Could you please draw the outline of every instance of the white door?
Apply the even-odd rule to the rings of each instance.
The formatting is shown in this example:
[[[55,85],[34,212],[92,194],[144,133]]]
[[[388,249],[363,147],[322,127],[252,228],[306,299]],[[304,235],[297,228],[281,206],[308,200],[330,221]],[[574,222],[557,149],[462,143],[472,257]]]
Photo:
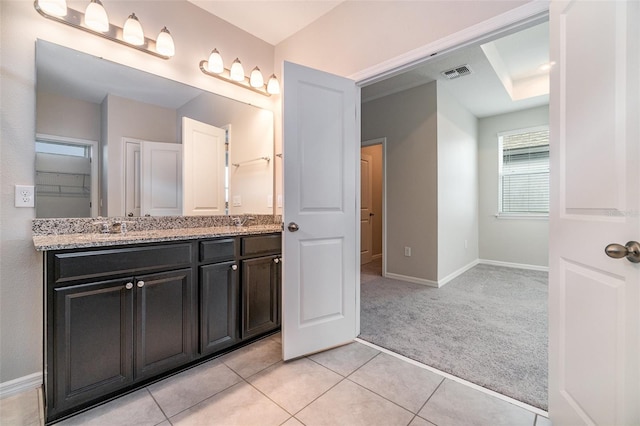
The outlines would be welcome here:
[[[372,262],[373,239],[373,219],[372,221],[373,213],[372,209],[373,191],[372,156],[367,154],[362,153],[360,162],[361,182],[361,204],[360,208],[361,232],[361,243],[360,247],[361,253],[361,264],[366,264]]]
[[[142,216],[174,216],[182,214],[182,145],[172,143],[162,143],[143,141],[141,145],[140,167],[141,177],[140,181],[141,189],[141,199],[140,212]]]
[[[226,134],[225,130],[183,116],[182,125],[183,155],[183,215],[224,215],[226,211],[225,190],[225,169],[226,165],[225,152],[225,146]]]
[[[556,63],[551,76],[550,126],[551,132],[552,210],[550,214],[549,361],[549,412],[553,425],[639,425],[640,418],[640,264],[608,257],[604,248],[609,244],[640,240],[640,154],[639,109],[640,91],[639,44],[640,2],[636,1],[580,1],[552,2],[550,12],[551,38],[551,57]]]
[[[359,224],[358,163],[360,152],[357,118],[359,111],[359,92],[353,81],[291,63],[285,62],[283,75],[284,155],[284,215],[283,332],[283,356],[286,360],[350,342],[356,337],[359,311],[356,306],[359,295],[359,247],[358,234]]]
[[[125,181],[124,195],[125,215],[132,217],[139,217],[140,213],[142,198],[141,200],[140,169],[140,142],[132,140],[124,139],[125,151]]]

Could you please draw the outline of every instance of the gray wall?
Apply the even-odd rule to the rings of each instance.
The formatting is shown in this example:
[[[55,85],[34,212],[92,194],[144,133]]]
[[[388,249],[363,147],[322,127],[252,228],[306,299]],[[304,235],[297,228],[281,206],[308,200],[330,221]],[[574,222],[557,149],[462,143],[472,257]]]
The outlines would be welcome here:
[[[467,110],[443,88],[439,81],[437,90],[438,139],[438,282],[470,264],[478,259],[478,183],[477,118]]]
[[[548,106],[543,106],[526,110],[479,119],[479,259],[547,267],[548,263],[548,219],[499,219],[495,216],[498,210],[498,146],[497,133],[549,124],[548,118],[549,112]]]
[[[103,192],[102,207],[107,206],[106,216],[125,216],[123,200],[124,176],[124,154],[122,138],[126,137],[156,142],[174,143],[181,142],[176,140],[177,128],[177,111],[112,95],[108,95],[103,103],[106,133],[103,142],[103,150],[107,155],[103,157],[102,170],[107,172],[102,175],[102,183],[107,182],[106,192]]]
[[[38,91],[36,94],[37,99],[36,104],[36,132],[51,135],[95,141],[100,141],[100,105],[82,100],[74,99],[51,93]]]
[[[424,280],[437,281],[438,238],[437,171],[437,104],[436,100],[437,88],[435,82],[427,84],[362,104],[362,140],[366,140],[387,137],[386,163],[387,167],[387,272]],[[412,257],[404,257],[404,246],[411,247]]]

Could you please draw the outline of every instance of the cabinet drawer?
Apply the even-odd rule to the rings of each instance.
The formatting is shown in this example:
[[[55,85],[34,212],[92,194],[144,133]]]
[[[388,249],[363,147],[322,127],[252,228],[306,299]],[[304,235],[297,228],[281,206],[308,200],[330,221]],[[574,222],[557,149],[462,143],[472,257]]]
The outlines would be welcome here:
[[[202,262],[217,262],[229,260],[233,260],[235,256],[235,238],[226,238],[224,239],[205,241],[201,241],[199,245],[199,260]]]
[[[192,244],[186,243],[184,244],[172,244],[147,247],[137,247],[114,249],[106,249],[82,251],[65,253],[53,253],[54,273],[54,282],[59,283],[67,281],[113,275],[138,273],[157,270],[168,270],[192,265]]]
[[[270,234],[266,235],[243,237],[241,241],[241,256],[254,255],[259,255],[271,253],[277,253],[281,252],[281,234]]]

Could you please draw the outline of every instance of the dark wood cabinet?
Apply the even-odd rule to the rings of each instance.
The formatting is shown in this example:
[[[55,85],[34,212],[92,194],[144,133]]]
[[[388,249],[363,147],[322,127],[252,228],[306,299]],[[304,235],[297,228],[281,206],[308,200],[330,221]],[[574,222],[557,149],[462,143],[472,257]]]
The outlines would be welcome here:
[[[281,238],[279,233],[253,236],[230,237],[138,245],[49,251],[45,256],[45,394],[47,423],[60,419],[82,409],[146,384],[155,379],[229,350],[247,340],[275,330],[280,326]]]
[[[143,380],[186,363],[193,359],[194,353],[194,347],[192,339],[192,329],[196,323],[196,311],[194,305],[194,286],[191,269],[182,269],[176,271],[166,272],[135,277],[134,281],[136,322],[134,322],[135,334],[134,344],[136,359],[134,375],[135,380]]]
[[[239,290],[238,283],[238,269],[235,261],[218,263],[200,266],[200,355],[208,355],[229,347],[238,342],[238,322],[237,318],[239,299],[238,294]]]
[[[243,297],[242,310],[242,338],[246,339],[267,332],[276,328],[280,325],[280,255],[272,255],[242,260],[242,293]]]
[[[131,284],[133,278],[124,278],[76,285],[54,289],[53,294],[53,306],[49,308],[54,314],[54,321],[51,328],[52,348],[48,358],[47,403],[50,415],[63,411],[122,388],[132,383],[133,379],[132,347],[133,341],[133,291],[127,288],[127,284]]]
[[[241,306],[242,314],[242,339],[247,339],[274,330],[280,326],[280,316],[281,256],[281,234],[268,234],[264,235],[243,237],[241,241],[241,284],[242,302]]]

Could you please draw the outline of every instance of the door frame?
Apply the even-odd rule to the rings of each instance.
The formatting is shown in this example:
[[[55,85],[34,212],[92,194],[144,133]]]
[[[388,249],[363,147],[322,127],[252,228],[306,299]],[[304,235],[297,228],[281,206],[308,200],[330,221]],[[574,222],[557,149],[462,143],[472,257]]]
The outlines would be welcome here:
[[[532,25],[549,20],[549,3],[541,1],[532,1],[521,6],[457,32],[444,37],[400,55],[351,74],[347,78],[353,79],[360,88],[386,79],[410,70],[425,63],[435,57],[465,47],[470,44],[474,43],[500,35],[504,36],[522,29],[524,25]],[[386,143],[383,154],[384,181],[383,186],[383,212],[383,276],[386,276],[387,225],[386,218]],[[547,416],[548,412],[499,394],[490,393],[494,396],[542,415]],[[357,298],[357,336],[360,332],[360,289]],[[360,199],[360,188],[356,189],[356,198]],[[358,281],[360,268],[358,256]],[[360,238],[359,225],[357,242]],[[359,171],[359,158],[356,165]],[[360,147],[365,146],[363,140]],[[362,117],[357,117],[359,123]],[[360,248],[358,243],[358,254]]]
[[[386,191],[387,185],[387,166],[386,162],[387,140],[386,136],[379,138],[363,141],[361,141],[361,148],[376,145],[382,145],[382,226],[382,277],[386,276],[387,242],[387,195]],[[358,196],[361,196],[360,192],[358,189]]]

